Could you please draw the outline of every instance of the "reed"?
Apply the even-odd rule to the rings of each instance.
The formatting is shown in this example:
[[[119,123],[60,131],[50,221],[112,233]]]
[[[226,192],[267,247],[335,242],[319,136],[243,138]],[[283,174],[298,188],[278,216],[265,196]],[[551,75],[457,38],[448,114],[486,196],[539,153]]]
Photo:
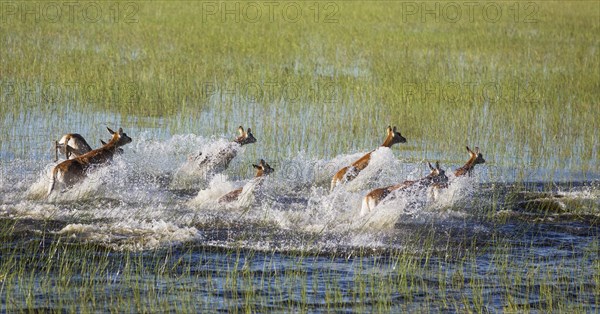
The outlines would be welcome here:
[[[599,131],[597,106],[600,102],[598,70],[597,7],[590,2],[556,3],[534,2],[530,21],[512,16],[506,3],[499,3],[507,13],[494,23],[485,22],[479,10],[476,17],[449,24],[441,15],[439,21],[404,16],[403,5],[384,2],[372,4],[332,2],[337,10],[333,24],[304,15],[298,24],[279,19],[254,23],[203,16],[201,3],[135,3],[135,22],[90,23],[60,19],[57,23],[23,21],[0,30],[5,45],[0,54],[3,60],[2,82],[4,102],[0,114],[4,121],[0,149],[20,156],[47,155],[47,141],[67,130],[89,130],[90,113],[99,113],[102,123],[120,121],[129,129],[150,130],[160,137],[191,132],[208,136],[228,134],[240,124],[251,124],[261,143],[248,157],[250,161],[268,155],[280,160],[302,151],[325,159],[347,152],[364,152],[378,146],[382,129],[394,123],[409,140],[404,156],[415,161],[444,155],[443,163],[461,163],[464,144],[481,146],[496,175],[526,180],[531,168],[541,169],[535,176],[543,180],[585,178],[598,172]],[[298,3],[305,12],[311,12],[310,3]],[[281,142],[289,143],[288,150],[278,149]],[[308,127],[315,121],[321,121],[319,129]],[[36,128],[20,127],[35,124]]]

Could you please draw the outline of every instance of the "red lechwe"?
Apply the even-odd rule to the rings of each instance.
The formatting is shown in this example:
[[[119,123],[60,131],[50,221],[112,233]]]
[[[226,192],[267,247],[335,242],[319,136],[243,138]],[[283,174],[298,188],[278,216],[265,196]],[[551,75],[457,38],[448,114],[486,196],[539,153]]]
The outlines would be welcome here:
[[[273,173],[274,169],[262,159],[261,159],[258,165],[253,165],[254,168],[258,170],[253,180],[261,180],[263,176]],[[218,203],[230,203],[238,200],[243,190],[243,187],[232,191],[226,194],[219,198]]]
[[[54,189],[57,181],[69,187],[80,181],[86,177],[87,173],[92,167],[101,165],[111,161],[114,155],[118,151],[121,146],[131,143],[132,139],[120,128],[117,133],[108,128],[107,128],[112,135],[111,140],[105,145],[100,148],[91,151],[76,158],[63,161],[53,168],[47,196],[50,196]]]
[[[361,217],[372,211],[380,202],[393,192],[397,190],[408,190],[410,189],[415,191],[425,189],[431,186],[443,186],[447,184],[448,180],[444,170],[441,169],[437,161],[435,169],[429,162],[428,165],[431,171],[430,174],[417,180],[408,180],[399,184],[373,190],[366,195],[363,200],[361,210]]]
[[[475,151],[472,151],[467,145],[466,148],[470,156],[469,160],[466,163],[466,164],[459,168],[454,173],[456,177],[461,176],[467,174],[470,176],[473,169],[477,164],[481,164],[485,163],[485,161],[481,153],[480,152],[479,147],[475,147]]]
[[[59,141],[55,141],[55,161],[59,160],[58,159],[58,151],[65,155],[65,159],[73,159],[86,153],[92,150],[91,146],[87,142],[80,134],[74,133],[68,133],[63,136]]]
[[[360,172],[368,166],[370,161],[373,150],[354,162],[349,166],[343,168],[336,173],[333,178],[331,182],[331,186],[330,190],[332,190],[339,184],[343,182],[347,182],[352,180],[357,177]],[[387,136],[381,147],[387,147],[389,148],[395,144],[400,143],[405,143],[406,139],[397,130],[395,126],[394,127],[388,126],[387,129]]]
[[[83,136],[79,134],[75,133],[68,133],[63,136],[59,141],[55,141],[55,161],[58,161],[58,152],[60,151],[65,157],[65,159],[73,159],[86,153],[90,152],[92,149]],[[104,141],[100,140],[102,145],[107,145]],[[122,153],[122,149],[119,149],[119,153]]]
[[[237,154],[238,148],[229,146],[220,150],[216,153],[210,154],[204,154],[201,152],[194,156],[188,157],[188,161],[196,164],[196,169],[195,171],[201,174],[215,174],[226,170],[233,159]],[[256,139],[253,135],[249,127],[245,132],[243,126],[238,127],[239,136],[232,142],[241,146],[257,142]]]

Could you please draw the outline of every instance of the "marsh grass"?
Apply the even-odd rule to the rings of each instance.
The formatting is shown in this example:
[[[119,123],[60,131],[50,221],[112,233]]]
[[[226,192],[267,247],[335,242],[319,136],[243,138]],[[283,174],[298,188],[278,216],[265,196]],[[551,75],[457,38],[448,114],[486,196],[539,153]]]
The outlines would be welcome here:
[[[403,21],[402,4],[388,3],[334,2],[339,11],[333,24],[305,15],[296,24],[280,19],[255,23],[204,17],[200,2],[137,2],[137,23],[69,21],[62,19],[56,23],[19,21],[1,29],[3,105],[0,112],[5,121],[1,149],[19,156],[45,155],[48,140],[72,129],[99,132],[88,124],[117,123],[134,130],[152,130],[158,137],[191,132],[208,136],[232,134],[238,124],[252,125],[262,140],[247,158],[270,156],[276,159],[289,158],[301,150],[324,159],[348,152],[364,151],[380,145],[386,125],[397,124],[410,142],[399,155],[418,160],[438,158],[457,166],[464,158],[462,147],[467,144],[483,148],[495,176],[513,177],[518,181],[534,177],[541,180],[585,178],[598,173],[600,81],[598,6],[588,1],[536,3],[537,13],[527,22],[506,14],[493,24],[480,17],[452,23],[410,17]],[[70,120],[71,111],[103,113],[104,121]],[[31,111],[41,111],[48,118],[32,121]],[[305,12],[310,12],[310,3],[299,3]]]
[[[482,312],[492,309],[514,312],[585,312],[591,310],[598,300],[598,271],[587,271],[587,267],[600,268],[597,258],[598,242],[593,242],[580,253],[574,251],[562,256],[543,255],[543,246],[522,242],[513,242],[500,236],[490,240],[476,241],[457,252],[438,250],[439,235],[434,232],[419,232],[408,241],[421,249],[391,250],[381,255],[362,250],[347,253],[317,254],[253,251],[240,248],[223,249],[185,245],[142,252],[117,252],[98,244],[74,242],[68,238],[46,234],[9,242],[15,221],[2,220],[2,242],[12,244],[0,247],[0,293],[6,302],[1,309],[8,312],[41,310],[89,312],[108,311],[162,312],[166,311],[201,312],[225,311],[236,312],[291,311],[305,312],[358,310],[383,312],[398,311],[437,311]]]

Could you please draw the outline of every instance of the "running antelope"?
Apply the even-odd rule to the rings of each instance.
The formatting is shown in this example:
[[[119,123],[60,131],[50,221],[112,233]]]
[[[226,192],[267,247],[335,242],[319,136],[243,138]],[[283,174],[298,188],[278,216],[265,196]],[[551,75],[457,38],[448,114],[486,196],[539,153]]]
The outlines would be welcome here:
[[[217,154],[204,154],[201,152],[196,156],[188,158],[188,161],[193,161],[197,162],[197,167],[203,172],[211,171],[215,173],[221,172],[225,170],[236,155],[238,151],[238,147],[256,142],[256,139],[253,135],[249,127],[245,132],[243,126],[238,127],[239,136],[232,142],[240,146],[237,147],[228,147],[221,149]]]
[[[431,186],[442,186],[447,184],[448,180],[444,170],[441,169],[437,161],[435,169],[429,162],[428,165],[431,171],[430,174],[417,180],[408,180],[396,185],[375,189],[368,193],[363,200],[361,211],[361,216],[365,215],[371,211],[385,198],[394,191],[399,190],[405,190],[412,189],[413,191],[425,189]]]
[[[115,152],[115,153],[120,155],[121,154],[125,151],[120,147],[118,147]],[[100,140],[102,146],[108,145],[107,144],[107,142],[103,141],[105,140]]]
[[[267,175],[273,172],[275,170],[271,166],[266,163],[262,158],[258,165],[252,165],[257,171],[254,180],[261,180],[263,176]],[[230,203],[238,200],[243,190],[243,187],[232,191],[222,196],[218,201],[220,203]]]
[[[55,141],[55,161],[59,160],[58,159],[58,154],[59,150],[62,154],[64,154],[66,159],[72,159],[82,155],[92,150],[92,148],[80,134],[74,133],[68,133],[62,137],[59,141]]]
[[[336,173],[333,178],[331,184],[331,190],[333,190],[336,186],[342,182],[347,182],[352,180],[357,177],[360,172],[367,167],[370,161],[373,150],[354,162],[352,165],[343,168]],[[396,126],[393,127],[389,126],[387,128],[387,136],[381,147],[387,147],[389,148],[393,145],[397,143],[406,143],[406,139],[397,131]]]
[[[470,176],[475,165],[485,163],[485,161],[481,153],[480,152],[479,147],[475,147],[475,151],[472,151],[467,145],[466,148],[470,156],[469,160],[467,161],[465,165],[459,168],[455,171],[455,176],[462,176],[466,174]]]
[[[52,173],[50,186],[49,187],[47,197],[51,194],[54,189],[57,180],[69,187],[80,181],[86,177],[87,173],[92,167],[101,165],[111,161],[114,154],[118,151],[121,146],[131,143],[132,139],[123,132],[122,128],[119,128],[118,132],[114,132],[109,128],[107,128],[112,135],[111,140],[105,145],[100,148],[91,151],[75,158],[63,161],[53,168]]]
[[[59,150],[64,156],[65,154],[65,159],[73,159],[86,153],[92,150],[91,146],[87,142],[80,134],[74,133],[68,133],[63,136],[59,141],[55,141],[55,161],[58,161],[58,154]],[[106,141],[100,140],[102,145],[106,145]],[[122,149],[119,148],[117,152],[122,153]]]

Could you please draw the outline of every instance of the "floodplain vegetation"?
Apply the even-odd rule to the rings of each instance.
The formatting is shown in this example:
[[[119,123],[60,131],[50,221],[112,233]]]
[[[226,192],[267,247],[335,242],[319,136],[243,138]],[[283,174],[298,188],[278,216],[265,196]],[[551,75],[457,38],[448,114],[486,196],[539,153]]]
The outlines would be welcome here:
[[[0,184],[3,194],[23,187],[8,180],[9,168],[39,162],[35,175],[51,160],[50,142],[66,132],[83,132],[97,143],[105,126],[124,127],[136,143],[135,133],[163,140],[175,134],[198,134],[208,137],[229,134],[240,124],[249,125],[259,140],[230,171],[241,177],[250,177],[251,169],[239,165],[262,159],[284,161],[300,153],[320,160],[376,148],[387,125],[396,124],[408,141],[393,153],[408,162],[439,161],[444,165],[462,165],[465,145],[480,146],[487,163],[478,169],[482,192],[465,207],[443,209],[467,213],[463,227],[457,230],[443,223],[395,226],[415,229],[402,239],[386,238],[387,247],[347,247],[304,250],[287,247],[258,250],[244,246],[246,231],[234,236],[239,245],[207,246],[201,241],[174,244],[150,250],[119,250],[100,242],[89,242],[57,232],[72,221],[49,218],[43,220],[10,215],[16,201],[0,199],[0,312],[219,312],[343,312],[555,312],[582,313],[599,311],[600,298],[599,220],[600,136],[600,4],[587,1],[553,2],[478,2],[471,11],[461,3],[437,2],[276,2],[271,19],[267,3],[221,2],[94,2],[75,2],[74,17],[67,14],[73,3],[7,1],[0,11]],[[585,198],[558,196],[576,187]],[[82,204],[73,202],[60,205],[73,212]],[[470,228],[483,225],[489,230],[482,236]],[[23,174],[24,182],[35,182],[30,171]],[[309,243],[318,235],[299,235]],[[249,229],[269,230],[271,226],[258,225]]]

